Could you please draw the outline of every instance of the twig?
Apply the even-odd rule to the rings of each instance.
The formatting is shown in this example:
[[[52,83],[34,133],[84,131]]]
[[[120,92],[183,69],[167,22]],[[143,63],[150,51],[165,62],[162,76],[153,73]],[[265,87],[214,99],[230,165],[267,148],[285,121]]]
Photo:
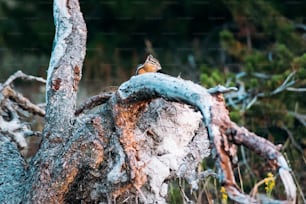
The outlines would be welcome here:
[[[292,171],[292,176],[294,180],[297,185],[298,190],[300,193],[302,199],[305,204],[306,202],[306,200],[302,189],[294,173]],[[289,162],[286,152],[284,155],[286,159],[288,162],[289,164]],[[305,163],[305,160],[304,161]]]
[[[210,176],[217,178],[218,175],[212,170],[210,169],[203,171],[198,174],[198,179],[201,180],[202,180]]]
[[[258,191],[258,187],[265,183],[267,181],[272,181],[276,179],[276,177],[272,177],[268,178],[265,178],[255,184],[253,188],[250,193],[250,196],[254,198],[255,198],[255,195]]]
[[[262,97],[271,96],[279,93],[287,89],[296,82],[293,80],[289,81],[295,74],[297,72],[293,71],[295,72],[291,72],[284,81],[281,85],[271,92],[267,94],[263,93],[259,93],[255,96],[260,97]]]
[[[295,82],[296,81],[291,78],[297,73],[294,71],[289,74],[281,85],[271,92],[270,93],[266,93],[262,92],[258,93],[251,99],[249,98],[253,95],[247,93],[242,87],[239,88],[238,92],[226,96],[226,99],[229,100],[231,106],[237,106],[237,103],[241,102],[244,104],[243,102],[246,102],[246,106],[243,106],[242,110],[248,109],[252,106],[253,106],[256,101],[260,98],[272,96],[277,94],[285,90],[290,91],[302,92],[306,91],[306,88],[293,88],[289,87],[292,86]],[[244,86],[243,85],[243,83],[238,80],[246,75],[246,73],[245,72],[241,72],[236,75],[236,80],[240,82],[240,86]],[[261,73],[256,73],[252,75],[259,78],[268,79],[269,79],[269,76]],[[238,100],[234,102],[232,98],[236,97],[240,100]],[[241,96],[245,96],[246,97],[241,97]],[[242,90],[243,92],[240,91]]]
[[[240,188],[242,192],[243,193],[244,193],[244,189],[243,180],[240,169],[240,167],[238,164],[237,171],[238,169],[238,173],[240,184]]]
[[[306,88],[299,88],[289,87],[285,89],[288,91],[297,92],[306,92]]]
[[[306,25],[305,25],[301,23],[296,23],[298,24],[294,24],[295,28],[298,28],[303,30],[306,31]]]
[[[208,92],[211,94],[223,93],[236,92],[238,89],[235,87],[225,87],[221,85],[218,85],[212,88],[208,89]]]
[[[272,76],[262,73],[255,72],[253,73],[252,74],[252,75],[258,78],[263,79],[270,79],[271,77]]]
[[[42,109],[38,106],[34,104],[28,99],[26,98],[21,94],[15,91],[14,89],[10,88],[10,86],[6,86],[5,89],[2,90],[2,94],[7,97],[9,97],[16,102],[19,106],[25,110],[26,110],[34,114],[36,114],[40,116],[44,117],[45,113],[45,110]]]
[[[278,88],[273,91],[272,91],[271,95],[274,95],[282,91],[283,91],[295,83],[295,82],[296,81],[292,80],[289,82],[290,79],[294,76],[296,72],[295,71],[291,73],[290,73],[282,84],[282,85],[278,87]]]
[[[258,95],[256,95],[246,106],[246,110],[250,108],[257,100],[258,99]]]
[[[281,127],[284,131],[285,129],[285,131],[290,139],[294,147],[295,146],[303,155],[303,150],[301,146],[296,142],[292,133],[283,123],[281,126]]]
[[[12,106],[13,105],[11,101],[8,101],[6,104],[5,108],[7,113],[10,117],[10,119],[8,120],[3,117],[0,117],[0,125],[1,123],[0,129],[0,133],[9,137],[22,149],[27,147],[27,143],[25,140],[24,136],[24,132],[27,132],[28,130],[27,126],[24,124],[20,122],[19,117],[15,110]],[[2,110],[0,107],[0,111]]]
[[[115,92],[105,92],[107,93],[102,93],[98,95],[93,96],[88,99],[75,111],[75,115],[77,116],[84,112],[85,111],[93,108],[106,102],[114,93]]]
[[[19,70],[20,71],[18,71],[9,77],[2,86],[3,87],[0,87],[1,90],[0,91],[7,86],[9,86],[12,82],[18,78],[25,79],[23,80],[37,81],[42,83],[46,83],[46,80],[40,77],[36,77],[31,75],[24,74],[23,72]]]
[[[301,114],[294,112],[290,111],[289,114],[294,116],[305,128],[306,125],[306,115]]]
[[[184,199],[184,203],[188,202],[186,203],[188,204],[190,203],[190,199],[186,196],[184,189],[185,189],[182,185],[182,183],[181,178],[178,183],[179,183],[179,187],[181,194],[182,195]]]
[[[237,131],[235,135],[233,135],[233,142],[237,144],[243,144],[260,155],[268,160],[273,161],[269,163],[278,169],[278,171],[284,185],[286,192],[287,200],[294,202],[296,198],[296,187],[292,178],[291,173],[290,175],[291,170],[288,165],[282,154],[278,150],[276,146],[270,142],[250,132],[246,129],[242,127],[242,128],[237,127],[237,125],[233,124],[233,128]]]

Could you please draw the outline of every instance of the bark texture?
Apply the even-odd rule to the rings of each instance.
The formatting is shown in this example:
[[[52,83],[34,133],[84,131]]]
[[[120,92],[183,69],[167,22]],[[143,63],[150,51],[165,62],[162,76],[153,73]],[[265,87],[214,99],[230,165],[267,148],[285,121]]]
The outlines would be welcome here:
[[[72,137],[76,121],[74,115],[76,107],[76,97],[78,88],[78,84],[81,78],[83,61],[85,56],[87,31],[85,22],[81,13],[78,0],[54,0],[53,8],[54,20],[56,30],[48,72],[46,88],[46,114],[45,118],[46,122],[43,132],[42,144],[31,165],[28,175],[27,201],[31,202],[52,203],[62,202],[67,191],[69,185],[79,171],[78,167],[82,164],[83,159],[77,159],[80,150],[85,147],[89,148],[93,147],[99,149],[99,145],[95,143],[95,140],[88,142],[88,137],[84,136],[79,138]],[[100,153],[93,151],[93,158],[98,157]],[[83,144],[76,142],[82,140]]]
[[[233,89],[220,86],[208,90],[192,82],[158,73],[150,73],[132,77],[129,81],[122,84],[116,92],[91,98],[76,110],[76,99],[86,47],[86,26],[77,0],[54,0],[54,15],[56,30],[53,49],[50,61],[46,86],[46,112],[20,95],[11,88],[12,79],[8,79],[4,84],[0,84],[1,125],[0,140],[0,203],[124,203],[167,203],[168,182],[177,177],[186,179],[190,184],[192,189],[197,189],[199,181],[203,179],[207,172],[198,172],[196,167],[212,151],[218,170],[217,176],[226,189],[230,198],[239,203],[260,203],[269,202],[242,193],[236,183],[233,171],[236,155],[236,145],[244,145],[265,158],[280,174],[285,186],[287,201],[272,201],[278,203],[294,203],[296,198],[296,189],[286,161],[275,145],[237,125],[230,120],[222,94]],[[41,136],[42,140],[39,150],[29,163],[24,160],[18,150],[27,147],[23,140],[30,133],[34,136],[34,132],[26,128],[20,119],[17,107],[30,113],[45,116],[45,126]],[[85,114],[84,110],[92,108],[99,104],[99,110],[91,114]],[[16,74],[23,79],[26,76]]]

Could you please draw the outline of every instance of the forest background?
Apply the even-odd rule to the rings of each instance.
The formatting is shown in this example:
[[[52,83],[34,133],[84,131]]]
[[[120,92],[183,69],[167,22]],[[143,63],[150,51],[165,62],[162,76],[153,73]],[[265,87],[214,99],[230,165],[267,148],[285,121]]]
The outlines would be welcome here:
[[[239,92],[225,96],[231,115],[232,120],[277,144],[283,144],[282,151],[289,161],[299,188],[299,196],[304,197],[306,190],[306,136],[306,53],[306,1],[299,0],[279,1],[275,0],[237,1],[206,0],[186,1],[182,0],[170,1],[147,1],[143,0],[127,1],[105,1],[87,0],[81,2],[81,9],[85,18],[88,31],[87,52],[84,64],[84,70],[79,101],[83,101],[89,96],[119,85],[135,74],[135,69],[146,57],[150,53],[160,60],[164,73],[192,80],[206,87],[211,87],[219,84],[238,87]],[[54,34],[54,28],[52,12],[52,1],[37,1],[1,0],[0,5],[0,82],[19,69],[28,74],[45,77],[49,62]],[[243,177],[242,187],[247,191],[261,179],[267,177],[266,172],[271,170],[258,156],[241,148],[239,154],[239,172]],[[43,87],[19,82],[14,85],[33,101],[44,101]],[[283,194],[282,187],[276,186],[272,194]],[[210,166],[213,161],[204,161],[203,168]],[[175,195],[171,200],[179,199]]]

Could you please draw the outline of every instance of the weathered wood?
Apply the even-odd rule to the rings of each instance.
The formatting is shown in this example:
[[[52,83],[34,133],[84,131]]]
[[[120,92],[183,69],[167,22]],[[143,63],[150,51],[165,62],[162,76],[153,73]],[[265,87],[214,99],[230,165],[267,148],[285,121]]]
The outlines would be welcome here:
[[[25,169],[23,160],[14,143],[8,139],[8,132],[0,132],[0,201],[4,203],[63,203],[67,202],[106,203],[126,201],[130,203],[166,203],[167,189],[167,180],[177,177],[185,178],[194,190],[205,173],[196,171],[197,165],[210,154],[211,147],[218,169],[218,179],[226,187],[229,197],[239,203],[259,203],[260,201],[241,192],[235,181],[232,158],[236,157],[236,145],[244,145],[267,159],[273,167],[278,168],[286,190],[287,200],[273,202],[295,203],[296,190],[288,165],[275,145],[237,125],[231,121],[221,93],[234,90],[230,88],[218,87],[209,90],[192,82],[158,73],[151,73],[135,76],[120,86],[118,91],[105,97],[95,97],[76,112],[76,98],[86,47],[86,26],[77,0],[54,0],[54,15],[56,30],[53,49],[48,70],[46,90],[46,122],[43,132],[42,143],[37,153]],[[76,115],[86,109],[90,109],[92,104],[101,104],[98,111],[93,114]],[[0,92],[0,100],[5,104],[6,97]]]
[[[38,153],[33,159],[32,165],[29,172],[27,181],[29,185],[26,200],[32,203],[59,203],[63,201],[69,185],[77,175],[80,165],[85,157],[77,156],[79,152],[70,152],[80,147],[81,143],[87,141],[76,142],[68,141],[72,136],[75,121],[76,97],[78,88],[78,84],[81,78],[83,61],[85,56],[87,31],[85,22],[81,12],[78,0],[54,0],[53,9],[54,19],[56,30],[51,57],[48,70],[46,90],[46,123],[43,132],[42,143]],[[90,146],[95,144],[93,139],[87,146]],[[99,153],[92,151],[94,155]],[[69,155],[72,157],[68,160]],[[67,148],[71,145],[71,149]]]
[[[21,203],[23,200],[23,196],[25,185],[24,180],[25,182],[25,165],[24,161],[17,148],[16,144],[12,143],[8,138],[0,134],[0,203]]]
[[[48,70],[46,92],[46,120],[45,137],[43,141],[47,140],[51,143],[60,143],[70,137],[76,106],[76,98],[79,82],[81,78],[83,62],[86,50],[86,42],[87,34],[86,25],[81,12],[80,11],[79,2],[76,0],[54,0],[54,19],[56,30],[51,57]]]

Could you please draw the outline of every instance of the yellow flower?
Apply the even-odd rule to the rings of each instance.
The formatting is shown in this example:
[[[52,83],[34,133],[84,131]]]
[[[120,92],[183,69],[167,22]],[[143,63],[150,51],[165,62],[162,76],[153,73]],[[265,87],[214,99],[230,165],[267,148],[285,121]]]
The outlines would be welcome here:
[[[220,189],[221,197],[222,204],[226,204],[227,202],[228,197],[225,187],[222,186]]]
[[[267,194],[268,197],[272,197],[271,196],[272,191],[275,186],[275,179],[272,173],[270,171],[267,175],[267,176],[264,180],[265,186],[265,190]]]

